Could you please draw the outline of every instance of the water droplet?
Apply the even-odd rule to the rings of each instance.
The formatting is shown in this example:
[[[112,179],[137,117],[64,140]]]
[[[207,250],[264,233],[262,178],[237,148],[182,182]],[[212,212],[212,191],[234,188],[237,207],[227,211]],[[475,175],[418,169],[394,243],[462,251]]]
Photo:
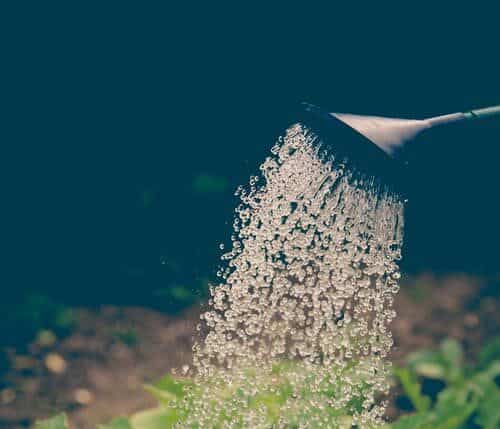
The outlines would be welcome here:
[[[189,418],[185,425],[195,424],[210,428],[223,412],[241,414],[246,427],[262,428],[270,426],[266,406],[249,408],[250,398],[279,391],[274,371],[283,359],[293,363],[293,370],[284,371],[293,394],[282,410],[277,427],[288,427],[296,416],[293,410],[299,407],[317,427],[334,427],[325,408],[341,409],[354,415],[353,425],[372,426],[381,422],[387,404],[374,399],[389,389],[387,355],[393,343],[388,324],[395,316],[392,296],[398,289],[399,273],[397,263],[401,256],[403,217],[403,203],[399,197],[383,186],[353,169],[348,160],[335,159],[323,148],[319,137],[299,123],[287,130],[260,167],[261,180],[252,175],[248,188],[239,187],[236,192],[240,199],[233,227],[232,250],[221,257],[226,265],[217,270],[221,285],[210,288],[210,307],[202,316],[198,331],[206,333],[194,347],[193,368],[203,390],[189,398]],[[228,387],[241,393],[241,401],[236,394],[209,407],[213,398],[225,398]],[[338,393],[325,405],[324,386]],[[307,402],[301,397],[304,385],[308,390]],[[358,402],[363,404],[362,412],[351,407]],[[359,396],[363,387],[364,397]]]

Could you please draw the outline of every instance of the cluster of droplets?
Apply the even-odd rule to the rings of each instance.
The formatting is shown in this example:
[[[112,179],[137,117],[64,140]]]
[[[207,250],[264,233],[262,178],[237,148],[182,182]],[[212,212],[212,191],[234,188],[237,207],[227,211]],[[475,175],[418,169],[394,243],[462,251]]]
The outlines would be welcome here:
[[[231,406],[220,401],[226,415],[248,408],[244,417],[226,419],[223,427],[269,427],[269,409],[248,406],[266,380],[268,389],[273,389],[272,374],[277,362],[294,362],[295,370],[287,374],[287,385],[292,390],[282,409],[292,411],[301,402],[302,413],[310,415],[309,422],[300,427],[320,427],[333,410],[343,410],[353,418],[352,424],[376,425],[382,420],[385,403],[378,398],[388,390],[386,357],[393,343],[388,325],[395,316],[393,298],[398,289],[399,272],[397,262],[401,257],[403,218],[403,204],[399,196],[373,179],[359,174],[349,164],[324,155],[320,139],[299,123],[290,128],[272,149],[272,154],[260,167],[261,177],[251,177],[249,189],[238,188],[241,203],[237,208],[231,249],[221,257],[226,263],[217,271],[222,283],[212,288],[208,310],[203,315],[199,328],[203,337],[194,347],[194,365],[198,381],[211,380],[211,388],[191,401],[191,419],[202,427],[213,427],[214,398],[221,386],[238,386],[239,400],[235,397]],[[281,412],[274,422],[274,427],[289,427],[293,413]],[[307,401],[300,395],[305,382],[308,386]],[[256,372],[249,378],[249,368],[259,368]]]

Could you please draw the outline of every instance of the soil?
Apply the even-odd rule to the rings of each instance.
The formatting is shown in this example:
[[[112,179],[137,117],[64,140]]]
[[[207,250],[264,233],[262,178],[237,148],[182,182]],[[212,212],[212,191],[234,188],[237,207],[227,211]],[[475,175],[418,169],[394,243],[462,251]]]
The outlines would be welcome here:
[[[156,403],[143,389],[143,384],[156,380],[173,368],[178,368],[190,362],[193,331],[199,317],[200,307],[193,308],[174,318],[146,308],[116,307],[107,306],[97,309],[78,309],[79,323],[71,335],[59,341],[35,342],[22,353],[18,350],[7,350],[10,367],[0,382],[0,428],[15,429],[29,427],[35,419],[48,417],[57,412],[67,411],[73,429],[92,428],[117,416],[126,415],[152,406]],[[395,340],[393,359],[394,363],[402,363],[408,353],[426,347],[436,347],[444,337],[456,338],[464,344],[467,357],[472,360],[483,342],[497,333],[500,323],[498,292],[491,282],[464,275],[440,277],[426,275],[405,280],[395,303],[398,316],[392,326]],[[399,391],[394,389],[388,413],[390,418],[400,415],[404,409],[398,404]]]

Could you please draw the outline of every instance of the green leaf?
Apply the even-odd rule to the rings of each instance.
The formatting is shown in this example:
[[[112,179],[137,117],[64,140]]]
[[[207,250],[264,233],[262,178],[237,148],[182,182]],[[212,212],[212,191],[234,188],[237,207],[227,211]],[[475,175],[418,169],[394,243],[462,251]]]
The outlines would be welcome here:
[[[442,356],[447,368],[446,375],[447,381],[454,383],[459,381],[464,378],[463,362],[463,351],[462,347],[458,341],[451,339],[447,339],[442,342],[440,347]]]
[[[398,378],[401,383],[406,394],[408,396],[416,410],[419,412],[425,412],[429,410],[431,402],[429,397],[426,396],[421,393],[421,385],[414,374],[407,368],[395,368],[394,371],[395,374]]]
[[[484,369],[490,365],[494,361],[500,361],[500,337],[497,337],[489,342],[481,351],[479,355],[479,359],[478,368],[480,369]]]
[[[128,419],[123,417],[119,417],[114,419],[110,422],[106,424],[104,424],[98,425],[98,429],[132,429],[132,427]]]
[[[496,388],[496,391],[484,398],[484,400],[479,403],[478,412],[478,416],[475,422],[480,425],[485,429],[496,429],[500,428],[500,389]]]
[[[391,425],[391,429],[430,429],[431,427],[430,423],[431,417],[429,414],[412,414],[414,415],[405,416],[401,417],[398,421]]]
[[[144,386],[145,390],[152,394],[158,401],[166,405],[173,400],[182,398],[184,395],[184,388],[192,383],[188,381],[183,381],[174,379],[171,375],[167,374],[161,379],[157,382],[153,384],[149,384]]]
[[[36,429],[68,429],[68,424],[66,415],[62,413],[46,420],[38,421],[34,424]]]
[[[407,359],[408,365],[419,375],[434,379],[444,380],[450,383],[456,383],[464,379],[463,354],[463,350],[460,344],[455,339],[447,339],[442,342],[439,351],[433,351],[425,350],[410,354]]]
[[[495,382],[496,377],[500,376],[500,361],[496,361],[491,364],[487,369],[477,373],[469,380],[467,381],[467,385],[470,391],[482,398],[486,398],[490,395],[495,393],[498,388]]]
[[[416,374],[426,377],[434,379],[444,380],[446,376],[446,366],[440,353],[433,351],[425,350],[410,354],[407,359],[408,365]]]
[[[465,387],[460,388],[448,388],[439,393],[434,413],[435,414],[434,427],[440,429],[457,429],[461,427],[473,413],[476,409],[478,405],[478,396],[471,396],[469,390]]]
[[[159,407],[149,410],[143,411],[133,415],[130,419],[131,429],[172,429],[179,421],[179,417],[174,409],[170,409],[163,407]]]

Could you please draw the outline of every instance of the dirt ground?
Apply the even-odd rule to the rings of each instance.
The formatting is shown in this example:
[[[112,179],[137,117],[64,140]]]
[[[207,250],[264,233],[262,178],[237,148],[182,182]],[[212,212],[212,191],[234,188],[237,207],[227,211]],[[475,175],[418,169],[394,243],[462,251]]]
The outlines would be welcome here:
[[[43,418],[63,410],[68,412],[73,429],[87,429],[120,415],[127,415],[135,411],[154,405],[154,401],[142,388],[143,384],[157,379],[172,369],[190,362],[192,336],[201,310],[195,307],[175,318],[144,308],[103,307],[95,310],[78,309],[79,323],[73,334],[60,341],[35,342],[22,354],[15,350],[7,350],[11,368],[2,378],[0,394],[0,428],[15,429],[29,427],[36,418]],[[397,318],[392,326],[395,339],[393,360],[398,363],[410,352],[426,347],[436,346],[444,337],[452,337],[464,342],[468,358],[473,358],[483,340],[497,334],[500,323],[498,291],[493,283],[462,275],[437,278],[427,275],[405,280],[396,301]],[[393,398],[388,415],[394,417],[400,413]]]

